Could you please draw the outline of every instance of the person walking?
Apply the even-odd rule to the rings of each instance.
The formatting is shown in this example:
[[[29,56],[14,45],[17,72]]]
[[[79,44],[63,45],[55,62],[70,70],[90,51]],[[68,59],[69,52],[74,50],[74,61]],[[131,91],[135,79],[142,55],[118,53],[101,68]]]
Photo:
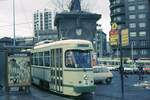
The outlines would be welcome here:
[[[144,77],[143,78],[144,73],[143,66],[140,65],[138,68],[139,76],[139,81],[143,81]]]

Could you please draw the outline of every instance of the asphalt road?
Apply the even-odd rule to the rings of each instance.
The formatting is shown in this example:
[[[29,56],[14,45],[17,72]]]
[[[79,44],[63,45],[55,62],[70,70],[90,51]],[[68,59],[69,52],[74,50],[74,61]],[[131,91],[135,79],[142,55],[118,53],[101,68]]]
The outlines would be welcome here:
[[[69,97],[57,95],[48,91],[42,90],[34,86],[31,87],[31,93],[18,93],[14,92],[7,94],[0,92],[0,100],[122,100],[121,95],[120,75],[116,72],[115,71],[114,76],[112,83],[110,85],[102,84],[96,84],[96,91],[93,93],[85,94],[81,96],[75,98],[73,97]],[[125,94],[124,93],[125,98],[123,99],[128,100],[150,100],[150,89],[147,89],[142,86],[138,86],[137,83],[139,83],[138,76],[139,75],[127,75],[129,76],[124,78],[124,82]],[[150,81],[150,77],[149,75],[145,75],[145,77],[144,81]]]

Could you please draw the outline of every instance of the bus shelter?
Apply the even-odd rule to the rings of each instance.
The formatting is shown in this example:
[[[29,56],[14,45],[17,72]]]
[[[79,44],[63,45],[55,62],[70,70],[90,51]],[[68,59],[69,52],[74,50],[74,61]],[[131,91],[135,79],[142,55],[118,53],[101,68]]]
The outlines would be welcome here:
[[[0,78],[0,89],[6,91],[4,92],[19,91],[30,91],[31,79],[31,69],[30,56],[30,52],[25,51],[21,51],[23,50],[19,48],[21,47],[13,48],[7,47],[2,50],[1,48],[0,55],[0,60],[4,63],[0,63],[0,72],[1,70],[0,75],[1,73]]]

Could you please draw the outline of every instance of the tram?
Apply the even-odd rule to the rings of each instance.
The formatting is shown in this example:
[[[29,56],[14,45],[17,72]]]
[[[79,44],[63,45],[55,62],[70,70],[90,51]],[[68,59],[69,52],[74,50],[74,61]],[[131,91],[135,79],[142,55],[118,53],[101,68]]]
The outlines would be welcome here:
[[[32,72],[32,83],[43,87],[53,92],[60,94],[72,96],[78,96],[82,94],[83,93],[91,92],[95,91],[94,78],[92,67],[92,55],[93,47],[91,42],[84,40],[60,40],[62,41],[49,42],[51,43],[45,42],[47,43],[36,45],[32,51],[31,49],[32,55],[32,64],[31,68]]]

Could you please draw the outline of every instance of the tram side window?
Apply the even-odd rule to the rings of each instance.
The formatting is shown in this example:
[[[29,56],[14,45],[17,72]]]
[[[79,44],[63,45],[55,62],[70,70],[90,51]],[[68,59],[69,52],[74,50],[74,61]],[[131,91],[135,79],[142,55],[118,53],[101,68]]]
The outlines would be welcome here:
[[[49,51],[45,51],[44,54],[44,60],[45,66],[50,66],[50,52]]]
[[[56,57],[57,61],[56,62],[56,66],[59,67],[59,59],[60,61],[59,56],[59,49],[56,49]]]
[[[55,65],[55,63],[54,60],[55,62],[54,57],[55,59],[54,54],[54,49],[52,49],[51,52],[51,67],[54,67]]]
[[[32,65],[35,65],[35,53],[33,53],[32,56],[32,63],[31,61]]]
[[[38,65],[38,53],[35,53],[35,65]]]
[[[56,65],[58,67],[62,67],[62,49],[56,49],[56,60],[57,58]]]
[[[60,67],[62,67],[62,61],[63,63],[62,56],[62,49],[60,49],[60,59],[59,57],[60,61]]]
[[[39,65],[42,66],[43,66],[43,53],[41,51],[39,54]]]

